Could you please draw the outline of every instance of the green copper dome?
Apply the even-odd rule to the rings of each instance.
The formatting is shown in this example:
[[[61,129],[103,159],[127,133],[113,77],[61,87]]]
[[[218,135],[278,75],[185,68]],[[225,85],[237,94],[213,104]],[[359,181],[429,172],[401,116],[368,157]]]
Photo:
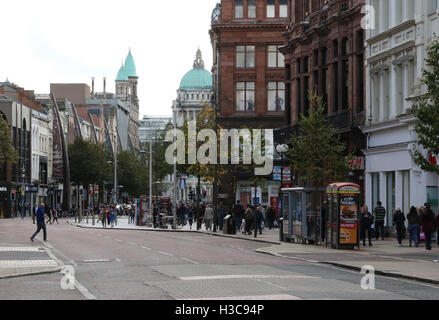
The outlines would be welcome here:
[[[131,77],[138,77],[136,72],[136,68],[134,59],[131,53],[130,49],[128,55],[126,58],[124,65],[120,68],[118,73],[117,76],[116,81],[128,81],[130,76]]]
[[[193,67],[193,69],[186,73],[182,79],[180,85],[180,90],[201,90],[212,89],[212,77],[211,73],[204,69],[204,63],[201,56],[201,52],[198,48],[197,52]]]
[[[208,89],[212,89],[212,78],[211,73],[204,69],[193,69],[186,74],[181,81],[180,86],[180,90],[189,90]]]

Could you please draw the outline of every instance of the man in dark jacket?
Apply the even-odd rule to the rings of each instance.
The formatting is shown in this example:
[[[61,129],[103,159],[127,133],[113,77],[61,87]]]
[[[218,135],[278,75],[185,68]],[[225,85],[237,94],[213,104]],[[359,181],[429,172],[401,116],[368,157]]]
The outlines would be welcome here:
[[[425,209],[423,212],[421,219],[422,219],[422,229],[425,234],[426,248],[428,250],[432,250],[432,235],[435,231],[436,229],[435,220],[435,216],[433,212],[430,207],[429,203],[424,204]]]
[[[372,214],[368,211],[368,208],[369,207],[365,206],[361,209],[360,214],[360,235],[363,242],[363,246],[366,246],[366,232],[368,237],[369,242],[369,246],[372,246],[372,239],[371,241],[372,236],[371,227],[373,223],[373,218]]]
[[[32,235],[31,240],[33,242],[38,233],[42,230],[43,230],[44,241],[47,241],[47,234],[45,220],[45,215],[44,204],[41,204],[37,210],[36,214],[37,220],[37,228],[36,232]]]
[[[224,230],[223,229],[223,222],[225,215],[225,209],[221,200],[217,209],[216,217],[217,219],[217,224],[220,231]]]
[[[239,230],[240,230],[242,222],[242,215],[244,211],[244,210],[238,199],[237,203],[234,208],[234,215],[236,227],[237,232]]]
[[[435,221],[437,232],[437,244],[439,247],[439,213],[436,217]]]
[[[382,206],[382,202],[378,201],[377,206],[374,211],[375,227],[375,232],[376,240],[379,240],[380,234],[383,241],[384,239],[384,223],[386,216],[386,211],[384,207]]]
[[[263,215],[261,210],[262,210],[261,206],[257,206],[254,212],[254,220],[256,224],[255,225],[255,229],[260,230],[259,231],[259,234],[262,235],[262,227]],[[255,231],[256,234],[256,230]]]

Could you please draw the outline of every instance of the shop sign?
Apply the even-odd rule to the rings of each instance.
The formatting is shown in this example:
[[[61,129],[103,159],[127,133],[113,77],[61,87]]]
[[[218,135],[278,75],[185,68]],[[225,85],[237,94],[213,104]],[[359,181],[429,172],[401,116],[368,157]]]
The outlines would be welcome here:
[[[273,180],[276,181],[281,181],[282,179],[282,167],[278,166],[275,166],[273,170]]]
[[[358,171],[365,170],[365,158],[363,157],[355,157],[349,161],[348,164],[350,170],[354,170]]]

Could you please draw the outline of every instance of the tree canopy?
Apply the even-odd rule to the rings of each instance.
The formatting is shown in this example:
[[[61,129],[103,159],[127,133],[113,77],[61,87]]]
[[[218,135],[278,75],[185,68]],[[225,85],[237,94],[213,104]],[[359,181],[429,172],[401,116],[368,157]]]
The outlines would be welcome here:
[[[415,130],[418,136],[416,145],[412,152],[413,161],[423,170],[439,174],[439,167],[435,161],[431,161],[431,156],[435,156],[439,155],[439,38],[435,37],[428,49],[428,56],[426,60],[426,64],[427,68],[423,70],[423,82],[427,87],[427,92],[412,109],[414,115],[418,120],[415,126]]]
[[[10,164],[15,164],[18,158],[18,154],[14,148],[12,146],[12,141],[10,132],[10,128],[7,122],[2,118],[0,118],[0,166],[1,166],[6,162]]]

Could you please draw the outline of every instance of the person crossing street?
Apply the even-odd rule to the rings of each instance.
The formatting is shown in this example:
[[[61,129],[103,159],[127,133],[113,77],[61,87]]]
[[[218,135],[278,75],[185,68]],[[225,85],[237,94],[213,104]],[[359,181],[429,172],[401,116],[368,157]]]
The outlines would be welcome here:
[[[35,238],[41,230],[43,230],[44,241],[46,242],[47,240],[47,233],[45,219],[45,215],[44,204],[42,203],[38,208],[36,213],[37,225],[37,229],[35,233],[30,238],[33,243]]]

